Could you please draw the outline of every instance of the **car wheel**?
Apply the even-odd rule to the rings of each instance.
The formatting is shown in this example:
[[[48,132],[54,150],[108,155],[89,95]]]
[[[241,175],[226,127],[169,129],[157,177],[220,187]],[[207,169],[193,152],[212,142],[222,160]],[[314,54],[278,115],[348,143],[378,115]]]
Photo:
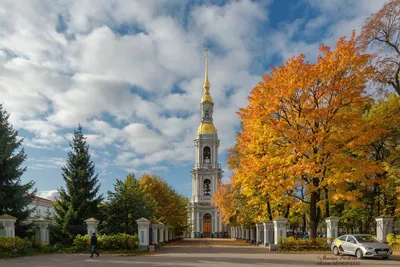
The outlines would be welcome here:
[[[363,259],[363,253],[361,249],[359,249],[356,251],[356,255],[358,259]]]
[[[337,256],[340,254],[339,251],[339,249],[335,246],[333,249],[333,254]]]

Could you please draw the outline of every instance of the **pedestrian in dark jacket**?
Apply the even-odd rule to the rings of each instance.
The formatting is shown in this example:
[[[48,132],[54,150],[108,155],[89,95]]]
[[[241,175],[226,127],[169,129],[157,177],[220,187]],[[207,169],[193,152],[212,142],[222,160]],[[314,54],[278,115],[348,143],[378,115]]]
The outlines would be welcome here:
[[[92,258],[94,253],[98,255],[96,256],[99,257],[99,253],[97,251],[97,238],[95,233],[93,233],[91,239],[91,254],[90,258]]]

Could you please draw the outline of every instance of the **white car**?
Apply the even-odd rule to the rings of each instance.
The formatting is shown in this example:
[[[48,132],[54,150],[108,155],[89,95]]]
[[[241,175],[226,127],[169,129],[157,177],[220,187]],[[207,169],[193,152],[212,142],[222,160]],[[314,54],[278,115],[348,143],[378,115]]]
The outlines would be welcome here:
[[[333,241],[331,245],[331,248],[335,256],[336,255],[345,254],[350,255],[354,255],[361,259],[365,257],[379,257],[383,259],[388,259],[392,253],[392,248],[388,244],[380,242],[379,240],[370,235],[366,234],[353,234],[351,235],[344,235],[340,236]]]

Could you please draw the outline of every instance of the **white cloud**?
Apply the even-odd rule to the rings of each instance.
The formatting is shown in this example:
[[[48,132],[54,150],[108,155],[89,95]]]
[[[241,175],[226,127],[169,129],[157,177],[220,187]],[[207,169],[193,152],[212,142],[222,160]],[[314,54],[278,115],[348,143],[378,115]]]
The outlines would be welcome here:
[[[57,200],[60,196],[59,192],[57,191],[59,190],[42,190],[44,191],[40,191],[36,194],[40,197],[45,198],[51,200]]]
[[[276,30],[268,26],[269,12],[267,3],[247,0],[229,1],[223,5],[217,5],[210,1],[203,5],[191,6],[180,1],[154,0],[143,1],[113,0],[56,1],[45,0],[38,3],[30,1],[1,1],[0,7],[0,101],[11,114],[11,121],[17,128],[26,130],[34,136],[25,139],[24,145],[41,149],[67,151],[73,130],[78,124],[82,124],[102,175],[108,175],[110,166],[130,171],[144,170],[165,171],[168,165],[192,162],[194,158],[193,140],[200,122],[200,104],[204,71],[203,47],[209,45],[211,93],[215,103],[214,121],[221,141],[220,153],[234,144],[239,120],[235,113],[239,108],[247,105],[249,92],[261,80],[260,73],[250,72],[253,63],[280,56],[284,59],[303,52],[311,59],[321,42],[332,45],[339,36],[349,34],[353,28],[358,29],[367,16],[381,7],[384,1],[367,0],[359,1],[328,1],[306,0],[318,13],[311,21],[304,18],[280,23]],[[32,168],[51,168],[58,165],[52,156],[47,162],[40,158],[30,163]],[[302,35],[308,37],[322,29],[326,30],[318,41],[303,41]],[[60,21],[65,24],[63,31],[58,31]]]

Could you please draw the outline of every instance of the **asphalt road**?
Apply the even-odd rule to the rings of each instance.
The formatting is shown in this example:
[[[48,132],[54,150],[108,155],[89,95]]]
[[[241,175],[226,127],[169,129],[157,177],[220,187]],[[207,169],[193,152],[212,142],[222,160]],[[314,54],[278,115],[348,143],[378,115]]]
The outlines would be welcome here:
[[[142,256],[128,257],[102,254],[99,258],[89,258],[89,254],[58,254],[19,258],[8,260],[0,260],[0,267],[11,267],[21,266],[40,267],[67,267],[94,266],[98,267],[113,266],[140,266],[146,267],[153,266],[157,267],[162,266],[194,266],[205,267],[260,266],[282,267],[285,266],[393,266],[400,266],[400,262],[396,257],[388,260],[369,259],[359,260],[354,257],[336,257],[329,253],[284,253],[270,252],[266,248],[251,246],[241,246],[238,242],[232,243],[225,241],[222,243],[218,243],[203,241],[185,241],[180,243],[176,242],[160,248],[155,254]]]

